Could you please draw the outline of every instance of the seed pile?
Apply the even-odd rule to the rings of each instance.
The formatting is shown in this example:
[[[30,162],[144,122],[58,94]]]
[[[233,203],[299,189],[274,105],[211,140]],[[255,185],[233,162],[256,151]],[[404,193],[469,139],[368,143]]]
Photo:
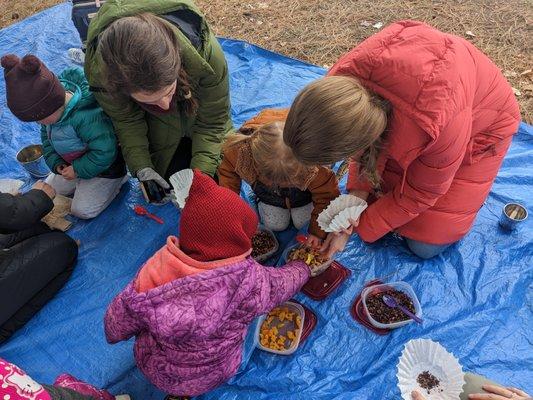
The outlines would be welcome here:
[[[403,292],[395,290],[389,290],[368,295],[366,299],[366,305],[371,316],[377,321],[384,324],[387,324],[404,321],[411,318],[406,315],[398,308],[391,308],[386,305],[383,300],[383,295],[388,295],[395,298],[399,305],[403,306],[413,313],[415,313],[415,309],[414,304],[411,298]]]
[[[276,245],[276,240],[269,231],[258,231],[252,238],[252,257],[256,258],[268,253],[274,249]]]
[[[438,379],[428,371],[423,371],[423,372],[419,374],[417,378],[417,382],[420,386],[422,388],[426,390],[429,395],[431,391],[432,390],[439,387],[440,383],[439,379]],[[444,391],[440,388],[440,392]]]

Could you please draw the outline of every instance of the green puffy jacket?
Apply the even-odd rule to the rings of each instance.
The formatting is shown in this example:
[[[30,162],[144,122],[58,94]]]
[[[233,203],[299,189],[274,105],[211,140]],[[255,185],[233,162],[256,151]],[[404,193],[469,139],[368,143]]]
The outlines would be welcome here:
[[[164,176],[182,137],[187,135],[192,141],[192,155],[191,168],[197,168],[210,175],[214,175],[220,161],[221,146],[226,136],[231,130],[229,88],[227,64],[221,47],[194,3],[189,0],[108,0],[102,7],[96,17],[91,21],[88,32],[85,70],[88,80],[92,87],[104,89],[103,91],[95,90],[95,95],[104,110],[112,119],[129,170],[134,174],[142,168],[151,167]],[[175,111],[161,115],[155,115],[148,113],[129,97],[118,98],[105,93],[105,85],[102,73],[102,59],[97,50],[98,35],[112,22],[122,17],[135,15],[145,11],[158,15],[181,11],[194,12],[201,20],[200,34],[201,42],[197,49],[178,27],[172,25],[179,41],[182,64],[192,83],[200,106],[195,116],[188,116],[178,107]]]
[[[117,142],[111,121],[101,109],[90,91],[82,69],[78,68],[69,68],[62,72],[58,77],[65,89],[72,93],[72,97],[66,107],[60,120],[54,124],[41,126],[41,136],[46,163],[52,171],[56,173],[56,168],[62,164],[71,164],[78,177],[82,179],[89,179],[99,176],[106,176],[110,174],[118,153]],[[111,177],[115,178],[123,175],[124,173]]]

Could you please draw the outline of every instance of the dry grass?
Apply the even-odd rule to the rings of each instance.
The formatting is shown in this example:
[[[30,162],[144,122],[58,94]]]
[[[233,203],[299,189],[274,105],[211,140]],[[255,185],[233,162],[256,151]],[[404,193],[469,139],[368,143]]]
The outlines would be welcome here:
[[[286,55],[324,66],[331,66],[338,57],[375,32],[376,28],[362,25],[362,21],[387,23],[401,19],[415,19],[424,21],[442,30],[466,37],[487,54],[500,66],[515,89],[520,92],[519,99],[524,120],[533,123],[533,74],[523,72],[533,69],[533,48],[532,33],[533,3],[529,0],[509,0],[505,2],[497,0],[329,0],[196,0],[208,18],[217,34],[245,40]],[[38,1],[22,0],[14,1],[0,0],[0,9],[5,11],[0,17],[0,26],[5,26],[49,6],[56,4],[58,0],[42,0]],[[468,36],[468,30],[476,36]]]

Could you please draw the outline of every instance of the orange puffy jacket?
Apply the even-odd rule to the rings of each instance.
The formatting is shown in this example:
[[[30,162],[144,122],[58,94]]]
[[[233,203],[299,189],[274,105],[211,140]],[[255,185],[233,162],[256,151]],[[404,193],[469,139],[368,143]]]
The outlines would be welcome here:
[[[329,71],[329,75],[347,75],[357,77],[365,87],[389,101],[393,109],[389,124],[389,134],[378,163],[382,178],[381,190],[383,194],[361,216],[357,232],[364,241],[373,242],[392,230],[408,238],[434,244],[445,244],[457,241],[467,233],[488,194],[520,121],[519,107],[510,86],[500,71],[491,60],[469,42],[459,37],[441,32],[420,22],[401,20],[369,38],[341,58]],[[358,172],[357,162],[352,162],[347,189],[372,192],[370,185]]]

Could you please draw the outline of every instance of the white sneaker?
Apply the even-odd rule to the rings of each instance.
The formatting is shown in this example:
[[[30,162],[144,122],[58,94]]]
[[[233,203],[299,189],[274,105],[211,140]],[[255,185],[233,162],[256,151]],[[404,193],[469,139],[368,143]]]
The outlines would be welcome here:
[[[79,48],[70,48],[68,51],[68,55],[70,59],[74,62],[78,64],[83,65],[85,60],[85,53]]]

